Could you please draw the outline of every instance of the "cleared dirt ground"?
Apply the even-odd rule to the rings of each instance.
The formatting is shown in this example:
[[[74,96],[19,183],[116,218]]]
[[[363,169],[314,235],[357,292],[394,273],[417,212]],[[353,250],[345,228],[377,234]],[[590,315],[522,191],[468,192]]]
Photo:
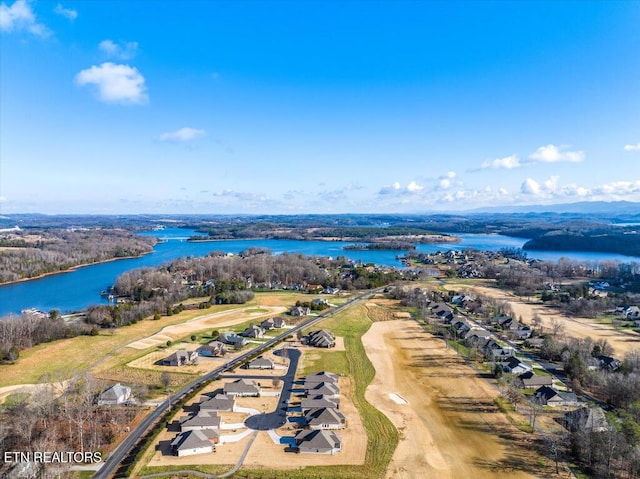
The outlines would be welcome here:
[[[457,479],[553,477],[553,469],[540,465],[551,461],[542,458],[534,451],[531,436],[517,430],[495,406],[492,400],[499,395],[497,390],[464,362],[440,340],[423,331],[416,322],[408,319],[384,322],[376,322],[362,338],[368,356],[376,370],[376,374],[366,393],[366,399],[388,417],[400,431],[401,438],[386,474],[390,478],[446,478]]]
[[[630,350],[640,349],[640,335],[631,331],[617,330],[606,324],[601,324],[590,318],[574,317],[567,317],[557,310],[546,306],[539,300],[531,302],[527,302],[510,293],[490,287],[448,284],[447,289],[460,291],[464,290],[473,291],[494,298],[506,301],[510,304],[516,317],[522,319],[524,323],[531,324],[533,316],[537,314],[541,319],[543,328],[550,329],[552,320],[556,319],[564,325],[566,337],[582,338],[591,337],[594,341],[605,338],[613,348],[616,356],[621,357]]]

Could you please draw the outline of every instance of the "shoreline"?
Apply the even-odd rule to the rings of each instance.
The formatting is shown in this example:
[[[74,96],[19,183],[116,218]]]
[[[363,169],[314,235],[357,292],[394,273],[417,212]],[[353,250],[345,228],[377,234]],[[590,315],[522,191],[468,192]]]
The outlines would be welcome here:
[[[152,253],[155,251],[151,251],[134,256],[117,257],[90,263],[83,263],[64,270],[50,272],[27,278],[22,278],[12,281],[0,283],[0,287],[12,285],[30,281],[33,281],[56,275],[71,273],[80,268],[126,259],[136,259]]]

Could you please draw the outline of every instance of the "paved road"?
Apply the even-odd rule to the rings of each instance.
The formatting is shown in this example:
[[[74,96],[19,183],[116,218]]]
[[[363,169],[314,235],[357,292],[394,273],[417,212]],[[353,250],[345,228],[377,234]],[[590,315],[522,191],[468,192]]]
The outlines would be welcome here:
[[[286,414],[289,400],[301,353],[298,349],[287,348],[286,353],[290,360],[289,368],[286,375],[282,376],[283,384],[282,392],[276,409],[270,413],[251,416],[244,422],[248,428],[256,430],[267,430],[279,428],[286,423]]]
[[[140,422],[118,446],[107,459],[93,479],[108,479],[112,476],[120,464],[130,453],[142,437],[151,427],[172,405],[181,400],[184,396],[193,391],[201,388],[207,383],[226,371],[237,367],[247,360],[252,355],[263,352],[271,348],[288,336],[294,334],[298,331],[312,326],[321,321],[341,311],[366,298],[383,290],[382,287],[362,294],[337,307],[327,311],[300,323],[257,347],[252,349],[187,385],[163,402]]]

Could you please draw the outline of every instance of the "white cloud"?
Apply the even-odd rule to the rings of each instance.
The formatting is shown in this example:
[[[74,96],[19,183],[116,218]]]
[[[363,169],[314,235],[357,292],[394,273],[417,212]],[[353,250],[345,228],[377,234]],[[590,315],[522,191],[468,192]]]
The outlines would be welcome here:
[[[544,182],[545,188],[550,191],[555,191],[557,188],[559,177],[560,176],[551,176],[549,179]]]
[[[137,54],[138,42],[124,42],[116,43],[109,39],[107,39],[100,42],[98,46],[99,50],[103,52],[108,58],[116,58],[122,60],[127,60],[132,59]]]
[[[411,181],[407,186],[407,191],[411,192],[413,193],[418,192],[424,189],[425,188],[414,181]]]
[[[494,169],[510,169],[517,168],[522,166],[519,159],[517,155],[511,155],[507,157],[495,159],[491,161],[489,160],[485,161],[481,166],[481,168],[485,169],[489,168]]]
[[[173,132],[168,132],[162,133],[159,137],[159,141],[172,141],[176,142],[189,141],[197,139],[202,137],[206,135],[205,130],[185,127]]]
[[[4,3],[0,4],[0,31],[15,32],[25,31],[34,35],[45,38],[51,35],[51,31],[44,25],[37,22],[35,15],[29,2],[25,0],[17,0],[10,6]]]
[[[627,151],[640,151],[640,143],[636,143],[638,144],[628,144],[624,146],[624,150]]]
[[[442,189],[447,189],[451,187],[451,180],[448,178],[441,178],[439,182],[439,187]]]
[[[580,162],[584,160],[585,156],[584,151],[571,151],[567,150],[568,146],[565,145],[557,146],[550,144],[549,145],[540,147],[533,153],[529,157],[531,160],[548,163],[560,162],[564,161],[571,162]]]
[[[77,11],[72,9],[67,9],[63,7],[59,2],[55,7],[54,12],[57,14],[65,17],[72,21],[76,19],[78,15]]]
[[[101,101],[109,103],[136,104],[145,104],[148,100],[148,96],[146,92],[145,80],[141,73],[134,67],[128,65],[116,64],[107,61],[99,66],[92,66],[91,68],[80,71],[75,78],[75,82],[80,86],[95,85],[98,97]]]
[[[599,187],[594,190],[595,193],[601,195],[612,195],[621,196],[635,194],[640,193],[640,180],[636,180],[634,181],[620,181],[608,183],[603,185]]]
[[[528,195],[532,195],[536,196],[540,195],[541,191],[541,187],[539,183],[531,178],[527,178],[522,184],[520,189],[521,193]]]

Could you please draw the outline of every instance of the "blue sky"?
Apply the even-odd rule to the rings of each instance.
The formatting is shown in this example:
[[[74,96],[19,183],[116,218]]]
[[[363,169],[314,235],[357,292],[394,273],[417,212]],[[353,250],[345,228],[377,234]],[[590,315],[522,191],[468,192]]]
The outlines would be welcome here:
[[[361,213],[453,211],[488,206],[603,200],[640,201],[640,2],[509,2],[221,1],[10,1],[0,3],[0,213]]]

